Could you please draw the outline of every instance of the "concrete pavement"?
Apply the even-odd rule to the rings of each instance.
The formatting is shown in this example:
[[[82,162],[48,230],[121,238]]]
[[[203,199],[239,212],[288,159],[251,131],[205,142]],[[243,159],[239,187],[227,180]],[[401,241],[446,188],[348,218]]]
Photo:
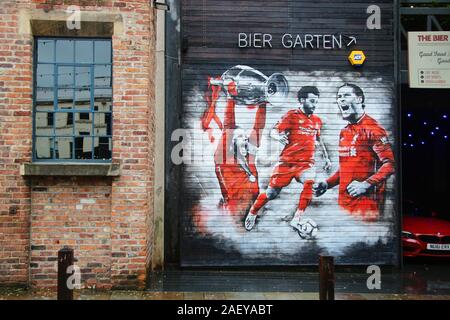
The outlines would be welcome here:
[[[149,275],[148,286],[145,291],[128,291],[124,290],[96,291],[91,289],[75,290],[75,299],[82,300],[318,300],[319,275],[316,269],[314,267],[307,269],[280,269],[273,268],[269,270],[226,270],[168,270],[161,272],[154,272]],[[367,286],[368,275],[365,267],[336,268],[335,295],[336,300],[450,300],[450,263],[445,260],[415,260],[406,264],[403,269],[382,268],[381,277],[381,288],[370,290]],[[56,299],[56,292],[47,290],[28,290],[21,288],[7,288],[0,285],[0,300],[51,300]]]
[[[117,290],[106,291],[82,290],[76,290],[73,297],[77,300],[318,300],[319,296],[317,292],[157,292],[139,291]],[[372,293],[336,293],[335,300],[450,300],[450,295],[396,294]],[[48,290],[29,290],[14,288],[0,288],[0,300],[56,300],[56,293]]]

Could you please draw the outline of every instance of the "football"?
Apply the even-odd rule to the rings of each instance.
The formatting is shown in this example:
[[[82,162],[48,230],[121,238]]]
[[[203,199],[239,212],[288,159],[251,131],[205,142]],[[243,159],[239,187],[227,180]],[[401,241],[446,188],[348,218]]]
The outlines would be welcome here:
[[[299,223],[297,227],[297,229],[299,236],[303,239],[310,240],[314,239],[317,235],[318,231],[318,227],[316,223],[312,219],[308,218],[304,219],[302,219]]]

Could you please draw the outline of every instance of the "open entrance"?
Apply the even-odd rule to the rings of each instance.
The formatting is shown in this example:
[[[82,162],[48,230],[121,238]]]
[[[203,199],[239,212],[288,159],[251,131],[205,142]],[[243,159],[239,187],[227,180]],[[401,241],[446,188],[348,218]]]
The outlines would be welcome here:
[[[425,58],[426,54],[436,58],[442,54],[446,57],[445,61],[441,58],[438,68],[432,70],[431,64],[419,72],[420,79],[419,86],[436,76],[441,84],[430,85],[426,88],[411,88],[410,81],[415,74],[409,77],[409,68],[413,68],[413,59],[408,60],[408,50],[416,49],[408,46],[408,32],[434,32],[438,35],[448,36],[450,28],[450,1],[402,1],[400,30],[401,34],[401,101],[402,131],[402,175],[403,231],[402,236],[404,263],[409,264],[448,264],[450,256],[450,202],[448,198],[450,172],[449,167],[450,146],[449,142],[450,126],[450,84],[442,84],[446,74],[450,74],[450,43],[434,46],[430,43],[417,53]],[[426,76],[425,72],[430,72],[431,77]]]

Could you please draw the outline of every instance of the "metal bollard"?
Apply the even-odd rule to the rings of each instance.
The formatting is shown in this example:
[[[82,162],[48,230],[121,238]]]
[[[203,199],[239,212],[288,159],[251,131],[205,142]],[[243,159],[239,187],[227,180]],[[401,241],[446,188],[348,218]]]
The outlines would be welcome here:
[[[67,285],[67,281],[70,275],[67,272],[68,267],[73,265],[74,261],[74,250],[66,246],[58,251],[58,271],[57,294],[57,300],[73,300],[73,289],[69,289]]]
[[[319,275],[320,279],[319,284],[319,300],[335,300],[334,293],[335,280],[334,267],[334,258],[331,256],[319,256]]]

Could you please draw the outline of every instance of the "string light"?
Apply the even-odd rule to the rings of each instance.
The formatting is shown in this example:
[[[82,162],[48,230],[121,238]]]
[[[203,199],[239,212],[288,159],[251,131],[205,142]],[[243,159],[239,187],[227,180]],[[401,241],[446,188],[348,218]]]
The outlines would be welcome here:
[[[406,137],[403,146],[408,148],[415,149],[415,147],[428,145],[428,148],[436,143],[447,143],[448,139],[447,128],[446,124],[439,123],[439,120],[443,121],[448,119],[448,113],[442,113],[433,119],[419,119],[421,116],[413,118],[413,113],[407,111],[406,115],[408,119],[408,123],[410,124],[408,129],[418,129],[418,131],[410,132],[405,131]],[[424,127],[428,127],[432,130],[428,131],[427,129],[429,135],[434,138],[442,138],[440,139],[433,139],[433,143],[428,144],[426,138],[427,132],[420,130],[420,127],[415,127],[415,120],[422,124]]]

